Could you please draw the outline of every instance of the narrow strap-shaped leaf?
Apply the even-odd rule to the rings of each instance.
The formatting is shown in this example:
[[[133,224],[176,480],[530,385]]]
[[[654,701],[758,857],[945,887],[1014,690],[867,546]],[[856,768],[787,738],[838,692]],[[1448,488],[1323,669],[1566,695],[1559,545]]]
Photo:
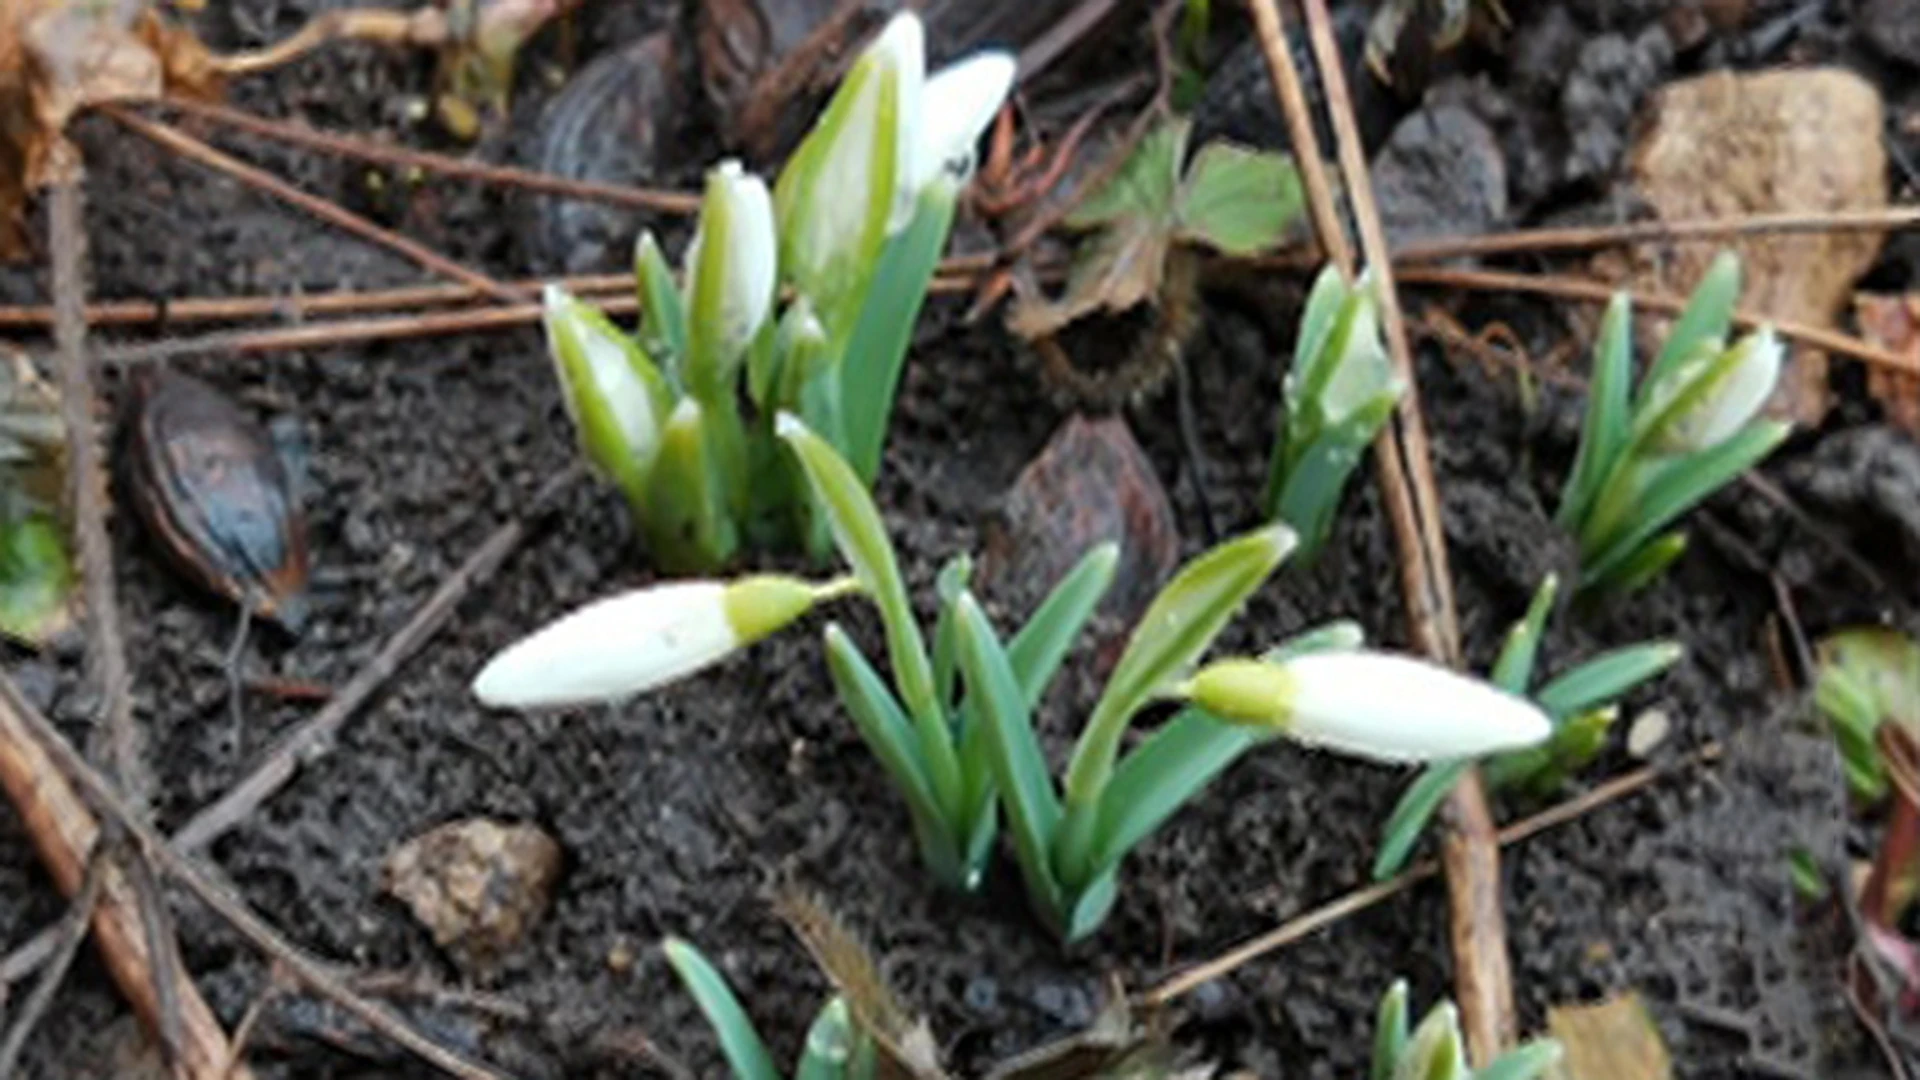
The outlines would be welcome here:
[[[1595,347],[1588,402],[1575,461],[1555,518],[1558,524],[1573,532],[1585,518],[1601,487],[1612,474],[1631,430],[1631,303],[1627,293],[1616,293],[1607,309]]]
[[[958,198],[958,188],[944,175],[927,186],[906,229],[886,243],[841,360],[837,380],[841,396],[846,456],[858,475],[870,483],[877,474],[898,385],[912,333],[949,234]]]
[[[782,417],[778,432],[794,451],[814,491],[827,510],[838,547],[862,585],[880,608],[887,632],[890,657],[910,712],[932,711],[934,704],[930,663],[918,624],[914,619],[896,555],[876,504],[849,465],[831,446],[794,417]]]
[[[648,351],[663,361],[679,392],[684,392],[680,366],[687,349],[685,308],[672,271],[651,229],[641,233],[635,249],[635,271],[637,291],[642,313],[639,335]]]
[[[1558,576],[1549,573],[1538,588],[1523,618],[1511,627],[1492,671],[1490,682],[1509,693],[1524,696],[1531,681],[1547,616],[1551,612],[1558,588]]]
[[[695,946],[679,938],[670,937],[662,944],[667,959],[720,1039],[723,1054],[737,1080],[784,1080],[760,1035],[724,978]]]
[[[1589,565],[1583,567],[1583,587],[1602,584],[1656,534],[1714,492],[1762,460],[1785,440],[1792,428],[1779,421],[1759,421],[1714,447],[1687,456],[1662,469],[1646,486],[1637,501],[1630,526],[1594,553]]]
[[[1548,682],[1534,696],[1535,701],[1558,721],[1608,703],[1672,666],[1683,654],[1682,646],[1672,642],[1645,642],[1612,650],[1579,665]]]
[[[1431,764],[1420,773],[1399,799],[1383,829],[1381,846],[1371,869],[1374,880],[1384,880],[1400,871],[1433,815],[1472,765],[1472,760],[1459,759]]]
[[[1364,629],[1352,619],[1338,619],[1314,627],[1288,638],[1262,654],[1262,659],[1270,663],[1282,663],[1293,658],[1318,652],[1359,649],[1365,642]]]
[[[973,568],[971,556],[961,553],[950,558],[937,575],[936,584],[939,606],[932,647],[933,673],[936,699],[943,710],[950,708],[954,702],[955,644],[952,608],[959,595],[969,587]]]
[[[879,675],[837,623],[830,623],[825,632],[825,648],[829,671],[837,691],[867,746],[887,771],[915,815],[945,825],[951,825],[929,779],[913,725]]]
[[[1473,1080],[1535,1080],[1546,1075],[1548,1070],[1562,1059],[1563,1049],[1558,1040],[1542,1039],[1529,1042],[1504,1053],[1494,1061],[1474,1073]]]
[[[1409,988],[1405,979],[1397,979],[1382,998],[1376,1015],[1375,1036],[1371,1061],[1370,1080],[1392,1080],[1395,1069],[1410,1036],[1410,1025],[1408,1003]]]
[[[1073,644],[1107,592],[1117,565],[1119,550],[1117,544],[1105,543],[1095,546],[1055,586],[1008,645],[1008,657],[1028,707],[1036,707]]]
[[[634,508],[645,534],[650,555],[660,568],[670,573],[710,572],[731,557],[739,538],[723,482],[722,469],[711,446],[711,432],[699,403],[691,397],[682,399],[664,427],[660,450],[645,483],[646,498]]]
[[[1643,545],[1610,573],[1605,587],[1619,594],[1631,593],[1649,584],[1682,556],[1688,548],[1687,535],[1682,531],[1676,530],[1659,535]]]
[[[1703,342],[1725,341],[1731,327],[1733,311],[1741,290],[1741,269],[1738,257],[1730,250],[1719,254],[1695,289],[1681,315],[1675,320],[1660,352],[1642,380],[1635,404],[1637,410],[1645,405],[1651,390],[1673,374]]]
[[[1057,916],[1060,912],[1060,889],[1050,865],[1051,840],[1061,816],[1060,805],[1019,686],[1005,651],[986,617],[970,594],[963,594],[956,605],[960,667],[966,679],[969,698],[976,703],[996,779],[1030,896]]]
[[[1075,749],[1066,778],[1068,801],[1091,808],[1109,779],[1127,721],[1148,700],[1201,656],[1244,603],[1292,550],[1296,538],[1289,528],[1277,524],[1225,542],[1187,564],[1148,606],[1116,666]]]
[[[1102,797],[1094,857],[1095,873],[1107,871],[1250,748],[1259,742],[1262,736],[1250,726],[1225,724],[1198,708],[1185,708],[1120,761]]]

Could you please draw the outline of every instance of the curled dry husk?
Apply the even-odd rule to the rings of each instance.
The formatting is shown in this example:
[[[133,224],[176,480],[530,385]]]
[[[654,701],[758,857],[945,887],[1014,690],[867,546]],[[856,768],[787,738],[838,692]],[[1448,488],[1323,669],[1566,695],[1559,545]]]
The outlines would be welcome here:
[[[307,612],[308,557],[304,522],[285,468],[264,428],[213,387],[184,374],[166,372],[145,378],[138,388],[136,410],[128,443],[128,479],[135,508],[168,555],[185,572],[211,590],[297,632]]]

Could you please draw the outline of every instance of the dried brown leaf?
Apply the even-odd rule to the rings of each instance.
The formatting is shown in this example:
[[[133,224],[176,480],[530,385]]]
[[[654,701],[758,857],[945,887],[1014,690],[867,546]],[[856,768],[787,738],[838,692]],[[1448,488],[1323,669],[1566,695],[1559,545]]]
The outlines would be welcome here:
[[[1900,295],[1881,295],[1861,293],[1854,296],[1855,319],[1861,333],[1868,342],[1908,356],[1920,363],[1920,293]],[[1920,438],[1920,378],[1876,363],[1867,368],[1868,390],[1884,407],[1887,419],[1909,433]]]
[[[846,1002],[857,1023],[883,1051],[882,1076],[921,1080],[945,1080],[946,1074],[940,1066],[938,1048],[927,1021],[910,1015],[885,979],[866,944],[851,931],[818,898],[795,889],[783,889],[773,897],[774,910],[802,942],[818,966]]]
[[[1557,1074],[1563,1080],[1670,1080],[1673,1075],[1671,1060],[1659,1032],[1638,995],[1630,992],[1594,1004],[1553,1007],[1548,1013],[1551,1036],[1560,1041],[1564,1054]]]

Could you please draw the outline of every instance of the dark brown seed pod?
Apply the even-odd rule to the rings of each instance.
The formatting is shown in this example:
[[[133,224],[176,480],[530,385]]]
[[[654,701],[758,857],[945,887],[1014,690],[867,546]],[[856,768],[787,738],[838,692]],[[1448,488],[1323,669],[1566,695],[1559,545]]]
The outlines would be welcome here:
[[[208,588],[293,631],[299,631],[307,611],[308,558],[304,519],[293,496],[285,469],[265,429],[212,386],[183,374],[164,372],[140,379],[127,451],[129,458],[126,474],[136,510],[173,562]]]

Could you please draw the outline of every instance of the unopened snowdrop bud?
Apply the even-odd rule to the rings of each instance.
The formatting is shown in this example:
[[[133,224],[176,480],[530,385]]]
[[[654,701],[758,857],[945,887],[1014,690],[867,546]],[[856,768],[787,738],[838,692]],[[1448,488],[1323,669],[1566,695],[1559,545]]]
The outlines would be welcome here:
[[[687,258],[691,316],[689,328],[697,363],[713,364],[722,379],[766,320],[773,301],[777,269],[777,243],[770,194],[761,178],[744,171],[738,161],[726,160],[708,173],[697,236]]]
[[[543,292],[543,320],[549,349],[563,392],[563,401],[576,427],[584,452],[598,470],[630,489],[643,477],[659,446],[669,395],[663,376],[639,346],[598,312],[577,300],[558,285],[549,284]]]
[[[1017,67],[1012,55],[1001,50],[977,53],[932,75],[925,82],[918,118],[903,117],[903,138],[910,146],[907,174],[896,188],[890,231],[899,231],[909,222],[921,192],[944,174],[962,182],[971,175],[977,143],[1012,89]]]
[[[1784,348],[1772,326],[1765,326],[1740,340],[1698,370],[1694,377],[1711,381],[1698,389],[1699,397],[1686,411],[1673,418],[1657,438],[1659,448],[1670,453],[1693,452],[1714,447],[1737,433],[1759,414],[1771,395],[1781,370]]]
[[[487,706],[524,709],[620,700],[690,676],[792,623],[819,602],[854,590],[852,578],[817,583],[784,576],[762,575],[732,581],[688,581],[652,586],[594,602],[539,630],[493,657],[473,682],[473,693]]]
[[[1550,737],[1551,720],[1536,706],[1489,684],[1407,656],[1357,649],[1306,653],[1284,661],[1225,659],[1199,670],[1181,689],[1187,698],[1225,721],[1270,728],[1302,743],[1385,762],[1416,762],[1485,755],[1532,745]]]
[[[1392,1073],[1393,1080],[1470,1080],[1471,1076],[1465,1057],[1463,1038],[1459,1029],[1457,1009],[1449,1002],[1435,1006],[1414,1030]]]

